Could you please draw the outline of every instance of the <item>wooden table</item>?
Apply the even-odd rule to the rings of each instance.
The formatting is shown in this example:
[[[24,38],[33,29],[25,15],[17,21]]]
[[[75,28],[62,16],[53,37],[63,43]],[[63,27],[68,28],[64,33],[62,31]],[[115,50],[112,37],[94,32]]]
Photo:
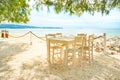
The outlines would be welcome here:
[[[73,44],[74,42],[74,38],[73,37],[71,38],[65,37],[67,38],[63,37],[61,38],[51,38],[47,39],[47,55],[48,63],[51,64],[50,57],[51,57],[50,50],[50,44],[52,41],[56,41],[56,43],[59,43],[64,44],[65,49],[66,49],[64,53],[64,62],[63,62],[66,67],[68,64],[67,65],[68,61],[67,57],[68,59],[68,53],[67,55],[68,51],[69,44]]]

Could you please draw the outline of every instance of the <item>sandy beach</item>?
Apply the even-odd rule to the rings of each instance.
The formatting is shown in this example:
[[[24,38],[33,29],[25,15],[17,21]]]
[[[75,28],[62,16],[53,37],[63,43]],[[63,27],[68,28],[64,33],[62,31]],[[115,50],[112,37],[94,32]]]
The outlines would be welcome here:
[[[41,40],[34,36],[32,36],[32,45],[30,45],[30,40],[29,36],[31,35],[27,35],[25,36],[20,38],[16,38],[10,37],[6,39],[0,38],[0,80],[120,80],[120,55],[119,46],[115,45],[114,40],[115,39],[119,40],[120,42],[120,38],[119,37],[115,37],[107,40],[107,47],[106,51],[107,55],[102,52],[104,51],[98,51],[100,50],[95,51],[94,49],[94,58],[93,63],[89,64],[84,64],[80,66],[72,67],[71,66],[65,67],[61,65],[54,65],[50,68],[48,65],[47,58],[46,40]]]

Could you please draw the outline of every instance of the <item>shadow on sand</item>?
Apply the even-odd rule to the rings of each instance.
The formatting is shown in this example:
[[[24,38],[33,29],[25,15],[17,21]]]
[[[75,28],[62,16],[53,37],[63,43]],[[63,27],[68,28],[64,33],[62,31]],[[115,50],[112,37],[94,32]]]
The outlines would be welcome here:
[[[28,48],[28,44],[24,43],[22,43],[14,44],[16,43],[12,44],[14,43],[9,43],[5,41],[0,41],[0,80],[6,80],[8,77],[9,80],[9,77],[12,72],[12,71],[9,65],[7,65],[7,62],[11,60],[12,59],[12,55],[13,56],[20,53],[24,51]],[[4,78],[6,74],[10,74],[6,76],[7,78]]]
[[[120,78],[120,60],[117,59],[109,56],[105,55],[102,54],[102,55],[95,57],[94,62],[91,64],[84,64],[78,67],[79,66],[72,68],[68,67],[68,68],[63,67],[59,65],[60,66],[56,65],[56,66],[54,65],[50,70],[51,74],[53,74],[57,76],[61,77],[62,80],[119,80]]]
[[[72,66],[65,67],[61,65],[53,65],[50,67],[48,67],[48,64],[46,60],[41,58],[43,57],[41,56],[40,56],[37,58],[33,59],[31,63],[23,63],[23,64],[20,69],[20,73],[18,75],[16,74],[12,74],[14,73],[12,69],[5,63],[10,60],[11,60],[11,57],[16,54],[18,54],[26,50],[28,47],[29,46],[24,43],[16,44],[10,44],[6,42],[0,42],[0,76],[0,80],[119,80],[120,78],[120,60],[116,59],[117,58],[109,57],[111,56],[100,54],[102,55],[96,56],[94,58],[94,62],[90,64],[87,64],[87,63],[80,66],[74,67],[70,67]]]

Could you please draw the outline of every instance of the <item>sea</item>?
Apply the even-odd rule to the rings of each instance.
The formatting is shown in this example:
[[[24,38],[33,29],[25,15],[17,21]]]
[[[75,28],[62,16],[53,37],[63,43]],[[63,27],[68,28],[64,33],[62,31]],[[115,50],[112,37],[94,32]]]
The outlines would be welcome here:
[[[62,34],[67,36],[72,35],[77,35],[78,33],[93,34],[97,36],[102,35],[105,33],[106,33],[108,39],[109,38],[117,36],[120,37],[120,29],[63,29],[65,28],[61,29],[35,29],[29,28],[31,29],[0,29],[1,30],[6,30],[10,33],[8,34],[21,34],[21,35],[26,33],[30,31],[31,31],[35,34],[39,36],[40,35],[45,35],[51,33],[62,33]]]

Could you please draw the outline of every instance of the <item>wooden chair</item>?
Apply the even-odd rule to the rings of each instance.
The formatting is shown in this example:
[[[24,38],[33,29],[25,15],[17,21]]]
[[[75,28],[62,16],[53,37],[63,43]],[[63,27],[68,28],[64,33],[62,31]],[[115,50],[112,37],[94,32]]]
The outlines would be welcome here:
[[[52,63],[52,64],[56,63],[60,63],[59,62],[61,63],[61,58],[62,50],[62,45],[53,40],[51,41],[50,42],[50,51],[51,59],[50,59]],[[49,38],[54,38],[58,37],[58,33],[57,35],[55,34],[47,34],[46,36],[46,40],[51,39]]]
[[[67,61],[68,61],[67,65],[72,65],[73,63],[75,51],[74,45],[74,41],[73,43],[70,43],[68,47],[67,56]]]
[[[75,57],[78,61],[78,63],[81,63],[83,58],[84,58],[85,54],[84,51],[85,53],[84,48],[85,45],[86,47],[86,34],[82,35],[77,35],[75,38],[75,45],[74,43],[75,51]]]
[[[85,60],[86,58],[89,62],[90,64],[93,60],[93,45],[94,39],[94,35],[89,35],[87,42],[87,44],[84,48],[86,55],[85,56]]]
[[[62,46],[58,44],[59,43],[55,41],[51,41],[52,47],[51,45],[52,53],[52,63],[55,64],[53,63],[57,64],[62,63]],[[54,46],[53,47],[53,45],[54,45]]]

